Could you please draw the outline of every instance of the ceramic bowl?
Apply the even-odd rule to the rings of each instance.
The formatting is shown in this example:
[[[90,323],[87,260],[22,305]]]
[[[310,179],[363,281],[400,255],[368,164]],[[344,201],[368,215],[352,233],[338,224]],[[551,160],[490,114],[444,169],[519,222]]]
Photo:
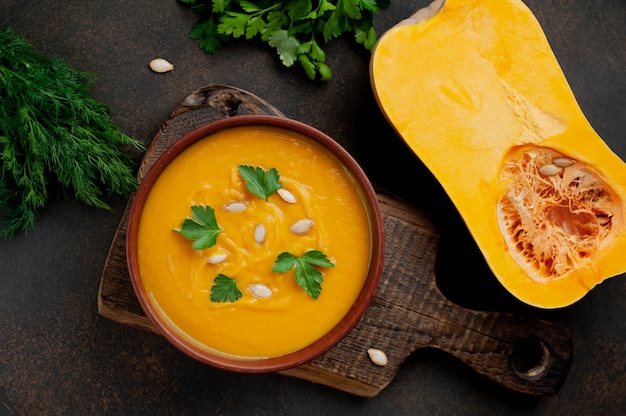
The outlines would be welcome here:
[[[133,198],[127,230],[126,249],[128,267],[134,290],[143,309],[158,331],[177,348],[189,356],[203,363],[225,370],[246,373],[257,373],[276,372],[296,367],[311,361],[329,350],[350,332],[362,318],[376,292],[383,268],[385,243],[383,219],[377,196],[367,176],[355,160],[341,145],[324,133],[304,123],[283,117],[264,115],[240,115],[212,122],[185,135],[162,154],[146,174]],[[169,318],[155,304],[144,284],[139,264],[138,237],[143,209],[155,183],[166,167],[184,151],[197,142],[223,130],[244,126],[269,126],[301,134],[322,145],[338,158],[349,171],[361,190],[368,214],[371,237],[371,256],[365,281],[356,299],[346,314],[327,333],[303,348],[282,355],[254,358],[222,353],[211,348],[205,348],[197,342],[177,331]],[[211,160],[206,160],[207,166],[211,165]]]

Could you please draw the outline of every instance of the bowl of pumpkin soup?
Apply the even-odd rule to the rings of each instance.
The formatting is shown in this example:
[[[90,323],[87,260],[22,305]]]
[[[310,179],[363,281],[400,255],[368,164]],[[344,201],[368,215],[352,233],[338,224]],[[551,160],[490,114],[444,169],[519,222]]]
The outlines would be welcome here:
[[[241,115],[214,121],[185,135],[162,154],[145,176],[133,198],[128,225],[126,245],[127,262],[134,290],[144,311],[161,334],[182,352],[201,362],[230,371],[256,373],[281,371],[307,363],[327,351],[349,333],[364,315],[377,289],[383,267],[385,239],[382,215],[374,189],[360,166],[342,146],[324,133],[306,124],[283,117],[264,115]]]

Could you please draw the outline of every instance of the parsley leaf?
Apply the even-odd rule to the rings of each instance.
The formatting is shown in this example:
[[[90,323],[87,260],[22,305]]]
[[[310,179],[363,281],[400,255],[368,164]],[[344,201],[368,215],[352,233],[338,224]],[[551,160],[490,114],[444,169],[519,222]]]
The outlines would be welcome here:
[[[318,298],[321,292],[321,285],[323,282],[323,276],[321,271],[313,266],[331,268],[335,265],[329,260],[325,254],[317,250],[310,250],[301,257],[297,257],[287,252],[281,253],[277,258],[272,269],[273,272],[282,273],[289,271],[295,266],[295,279],[299,286],[303,288],[308,295],[314,299]]]
[[[203,23],[196,22],[192,27],[190,38],[199,41],[199,46],[204,50],[208,52],[216,52],[223,44],[227,42],[228,37],[218,34],[217,25],[211,17]]]
[[[286,67],[292,66],[296,60],[298,56],[299,41],[297,40],[295,36],[289,34],[288,30],[278,30],[271,34],[268,40],[269,45],[276,48],[282,62]]]
[[[222,17],[221,21],[219,28],[221,33],[228,35],[231,35],[236,38],[242,36],[245,32],[246,24],[250,16],[244,13],[240,13],[230,12]]]
[[[325,54],[316,49],[300,46],[305,42],[325,43],[344,34],[352,34],[356,43],[371,51],[376,40],[373,22],[374,15],[378,14],[380,8],[387,8],[391,0],[267,0],[261,1],[239,0],[177,0],[187,5],[196,13],[197,19],[193,26],[191,38],[198,40],[200,48],[211,54],[230,39],[243,37],[251,39],[257,36],[275,50],[284,66],[291,67],[297,61],[310,79],[329,80],[333,74],[325,61]]]
[[[238,169],[241,175],[246,180],[246,187],[254,194],[267,201],[269,196],[283,186],[279,181],[279,176],[278,171],[274,168],[267,171],[260,167],[256,167],[249,165],[240,165]]]
[[[192,240],[196,240],[192,243],[192,247],[197,250],[200,250],[211,247],[216,244],[217,237],[221,230],[216,221],[214,210],[209,206],[204,207],[195,205],[191,207],[193,218],[189,218],[185,219],[179,232],[186,238]]]
[[[210,297],[211,301],[216,302],[225,302],[227,301],[232,303],[236,301],[242,297],[242,293],[237,286],[236,280],[227,276],[223,274],[219,274],[215,277],[214,282],[215,283],[211,288],[211,292]]]

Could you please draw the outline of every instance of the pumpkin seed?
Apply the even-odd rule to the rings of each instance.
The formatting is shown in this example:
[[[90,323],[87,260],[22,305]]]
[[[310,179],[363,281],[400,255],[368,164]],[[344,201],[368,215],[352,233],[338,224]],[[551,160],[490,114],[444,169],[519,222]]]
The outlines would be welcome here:
[[[297,202],[295,197],[292,192],[284,188],[280,188],[277,192],[282,199],[286,202],[291,203],[289,204],[294,204]]]
[[[314,223],[315,222],[311,219],[307,218],[303,218],[303,219],[298,220],[293,223],[290,228],[290,231],[294,234],[300,235],[303,234],[307,233],[312,227]]]
[[[262,224],[258,224],[260,225],[257,225],[254,231],[254,238],[257,244],[261,245],[265,240],[266,236],[266,229],[264,225]]]
[[[248,287],[249,290],[255,297],[260,298],[269,298],[272,294],[272,290],[267,285],[260,283],[255,283],[253,284],[249,284]]]
[[[225,211],[232,212],[240,212],[244,211],[247,207],[247,204],[244,202],[231,202],[231,203],[224,205],[223,208]]]
[[[379,366],[384,366],[388,363],[388,359],[386,354],[381,350],[379,349],[371,348],[367,350],[367,352],[370,358],[373,363]]]
[[[547,164],[542,166],[541,166],[539,170],[540,173],[545,176],[552,176],[557,174],[561,172],[562,168],[554,164],[550,163]]]
[[[173,64],[166,60],[161,58],[157,58],[150,61],[149,66],[154,72],[160,73],[164,73],[173,70],[174,68]]]
[[[218,253],[205,258],[205,262],[212,264],[218,264],[223,262],[227,259],[228,255],[229,254],[223,253]]]
[[[557,166],[562,167],[566,167],[570,166],[576,162],[572,159],[571,159],[564,157],[558,157],[553,160],[552,163]]]

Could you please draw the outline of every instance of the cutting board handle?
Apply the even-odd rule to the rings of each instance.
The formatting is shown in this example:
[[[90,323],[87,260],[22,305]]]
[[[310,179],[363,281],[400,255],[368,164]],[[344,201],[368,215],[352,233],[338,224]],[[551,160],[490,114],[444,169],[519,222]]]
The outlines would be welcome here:
[[[568,373],[573,353],[573,343],[568,329],[557,323],[530,317],[524,317],[506,313],[472,311],[445,301],[444,308],[453,319],[441,321],[441,334],[454,334],[448,337],[442,336],[433,340],[431,345],[449,353],[459,359],[479,373],[505,387],[524,393],[540,396],[554,395],[561,387]]]

